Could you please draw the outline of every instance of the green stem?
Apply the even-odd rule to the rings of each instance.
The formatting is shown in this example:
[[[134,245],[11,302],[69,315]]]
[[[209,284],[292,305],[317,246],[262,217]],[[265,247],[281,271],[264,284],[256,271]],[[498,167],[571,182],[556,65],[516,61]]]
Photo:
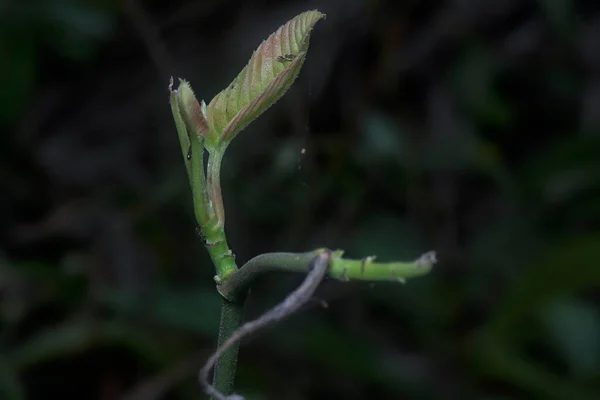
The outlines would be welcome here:
[[[204,237],[204,243],[216,269],[216,282],[221,282],[237,269],[233,254],[228,246],[224,229],[224,214],[220,183],[220,170],[224,149],[210,153],[206,174],[204,167],[204,138],[191,121],[182,113],[177,91],[170,86],[170,103],[178,134],[181,148],[192,191],[195,217]]]
[[[286,253],[282,252],[274,253],[267,253],[256,256],[247,262],[239,269],[233,273],[222,283],[217,288],[223,297],[232,301],[236,301],[239,295],[244,295],[252,282],[257,278],[263,274],[272,271],[286,271],[307,272],[311,261],[320,253],[326,251],[326,249],[318,249],[313,251],[302,253]]]
[[[186,165],[189,165],[194,211],[197,222],[203,230],[210,222],[211,210],[207,206],[207,198],[205,189],[206,185],[206,180],[204,170],[203,160],[204,150],[203,143],[195,137],[190,138],[191,143],[190,152],[191,159],[186,162]]]
[[[182,111],[178,91],[173,89],[173,80],[172,77],[169,88],[170,92],[170,104],[178,135],[185,166],[188,174],[193,197],[194,211],[196,219],[201,228],[209,223],[212,212],[207,206],[206,183],[206,178],[203,159],[204,153],[204,138],[196,128],[193,123]]]
[[[215,281],[218,283],[225,281],[229,276],[237,270],[237,268],[234,255],[230,249],[227,242],[225,232],[222,225],[221,226],[215,218],[202,227],[205,241],[205,245],[215,267],[216,271]]]
[[[343,281],[354,280],[404,282],[409,278],[425,275],[431,270],[436,261],[434,252],[429,252],[424,254],[416,260],[409,262],[376,263],[373,256],[358,260],[346,259],[342,258],[343,251],[337,250],[332,253],[329,268],[327,273],[329,277]],[[233,272],[228,278],[218,285],[219,292],[226,298],[232,301],[236,301],[237,297],[245,292],[251,283],[259,276],[267,272],[277,270],[307,272],[310,267],[310,261],[318,254],[328,250],[326,249],[319,249],[304,253],[268,253],[257,256],[250,260],[239,269]]]
[[[401,283],[405,283],[408,278],[418,277],[426,274],[430,272],[433,266],[437,262],[435,252],[431,251],[422,255],[414,261],[406,262],[387,262],[383,263],[375,262],[375,255],[358,260],[346,259],[342,258],[343,251],[337,250],[332,254],[331,263],[328,275],[332,278],[344,281],[354,280],[371,281],[393,281]]]
[[[227,243],[224,227],[224,212],[220,181],[220,171],[224,150],[219,151],[214,151],[210,153],[207,167],[207,183],[202,193],[208,192],[208,207],[212,216],[211,220],[201,225],[205,238],[205,244],[216,269],[216,274],[215,279],[217,283],[223,282],[229,276],[238,269],[235,263],[234,256]]]
[[[170,95],[170,103],[179,138],[182,153],[192,191],[194,207],[194,214],[202,232],[204,243],[216,269],[215,279],[217,283],[221,282],[237,270],[233,254],[228,246],[224,229],[224,213],[220,182],[220,171],[224,150],[210,152],[206,174],[204,167],[204,137],[182,111],[178,95],[178,91],[173,89],[173,79],[169,84]],[[235,343],[215,364],[214,379],[214,386],[223,393],[229,393],[233,390],[239,344]],[[224,298],[221,313],[221,321],[218,342],[220,347],[242,323],[242,318],[245,296],[240,295],[236,302],[231,302]]]
[[[225,217],[224,212],[223,200],[221,191],[220,176],[221,165],[225,149],[224,147],[209,153],[209,157],[207,166],[208,186],[208,193],[211,204],[217,218],[219,225],[224,226],[224,221]]]
[[[200,381],[206,393],[219,400],[244,400],[241,396],[235,395],[229,396],[229,393],[224,393],[213,385],[208,384],[208,376],[215,363],[234,346],[237,347],[242,338],[255,332],[271,324],[281,320],[292,314],[298,310],[311,299],[314,293],[326,274],[328,269],[331,253],[327,251],[321,253],[314,257],[310,264],[310,271],[300,286],[286,297],[282,302],[256,319],[252,321],[247,322],[231,333],[227,339],[219,344],[218,348],[206,362],[200,372]]]
[[[213,379],[213,385],[218,391],[227,395],[232,393],[235,379],[239,346],[239,342],[236,342],[216,361]],[[245,295],[241,295],[236,302],[231,302],[223,298],[217,348],[221,347],[236,329],[240,327],[242,323]]]

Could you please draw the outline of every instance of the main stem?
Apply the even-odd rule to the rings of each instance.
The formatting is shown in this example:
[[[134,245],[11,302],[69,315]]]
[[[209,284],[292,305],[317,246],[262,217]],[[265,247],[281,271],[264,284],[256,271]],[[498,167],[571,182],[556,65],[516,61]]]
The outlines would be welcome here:
[[[233,254],[227,244],[224,228],[224,213],[220,181],[220,171],[224,148],[209,153],[207,169],[205,176],[203,159],[204,149],[204,136],[206,132],[184,113],[178,91],[173,88],[173,78],[169,86],[171,108],[179,138],[181,148],[193,195],[195,216],[201,230],[203,239],[217,272],[216,279],[217,283],[221,282],[237,270]],[[245,300],[245,291],[240,290],[237,298],[233,302],[223,298],[218,341],[220,347],[242,323],[243,311]],[[237,341],[215,364],[214,377],[214,385],[221,393],[232,393],[236,370],[239,345]],[[197,102],[192,93],[193,101]]]
[[[218,359],[215,365],[213,379],[213,386],[220,392],[226,394],[231,394],[233,390],[236,372],[239,347],[239,342],[236,342]],[[242,325],[243,311],[246,295],[238,297],[235,302],[231,302],[223,298],[217,348],[221,347],[226,340],[230,337],[232,333]]]
[[[216,223],[206,227],[206,231],[214,234],[214,238],[207,237],[207,247],[217,271],[217,283],[226,278],[237,269],[233,255],[228,247],[224,230],[224,212],[220,180],[220,171],[224,150],[210,153],[207,166],[207,188],[210,204],[216,218]],[[235,342],[215,363],[213,379],[213,386],[220,392],[226,394],[232,393],[234,386],[239,348],[239,342]],[[230,301],[224,298],[221,309],[221,317],[218,338],[218,349],[242,324],[246,293],[244,292],[234,301]]]

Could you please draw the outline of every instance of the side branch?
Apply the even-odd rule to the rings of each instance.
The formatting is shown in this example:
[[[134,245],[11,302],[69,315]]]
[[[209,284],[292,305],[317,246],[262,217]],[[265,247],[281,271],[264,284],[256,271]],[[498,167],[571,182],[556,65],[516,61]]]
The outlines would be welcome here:
[[[246,323],[233,333],[216,351],[208,360],[200,372],[200,382],[207,394],[218,400],[243,400],[243,397],[234,394],[228,396],[224,395],[217,390],[210,384],[208,379],[209,373],[216,361],[233,345],[245,336],[258,330],[270,324],[278,321],[292,314],[309,301],[320,283],[326,274],[329,266],[331,254],[329,251],[322,251],[312,259],[308,266],[311,270],[301,285],[293,292],[281,303],[257,319]]]
[[[427,274],[436,262],[436,253],[432,251],[428,252],[411,262],[399,262],[381,263],[375,262],[375,257],[367,257],[363,259],[355,260],[342,258],[343,251],[337,250],[331,253],[327,274],[331,278],[343,281],[355,280],[400,282],[404,283],[406,279],[421,276]],[[274,271],[286,271],[307,272],[314,257],[325,252],[330,252],[326,249],[319,249],[304,253],[267,253],[254,257],[237,270],[232,273],[221,283],[217,287],[222,296],[231,301],[235,301],[239,295],[246,293],[249,286],[256,278],[267,272]]]
[[[246,293],[251,283],[257,278],[265,273],[273,271],[283,271],[308,272],[311,262],[317,255],[329,251],[325,249],[319,249],[313,251],[302,253],[290,253],[282,252],[261,254],[251,259],[247,262],[239,269],[234,272],[217,287],[220,294],[227,299],[231,301],[236,301],[239,296]]]

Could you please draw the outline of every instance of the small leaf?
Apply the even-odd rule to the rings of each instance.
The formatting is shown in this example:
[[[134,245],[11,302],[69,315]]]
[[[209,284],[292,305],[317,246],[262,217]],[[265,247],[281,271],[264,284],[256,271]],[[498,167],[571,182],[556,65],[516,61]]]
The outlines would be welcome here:
[[[326,16],[315,10],[302,13],[289,21],[266,39],[254,52],[249,62],[228,87],[215,96],[208,106],[206,114],[210,130],[207,140],[207,148],[217,145],[226,146],[237,134],[283,96],[297,77],[306,57],[311,31],[316,22]]]
[[[185,164],[188,175],[191,177],[191,173],[189,164],[187,161],[187,157],[191,145],[190,138],[182,112],[180,108],[179,96],[178,91],[173,89],[173,79],[171,76],[169,87],[170,94],[169,98],[172,114],[176,127],[184,160],[186,160]]]
[[[180,107],[180,111],[184,119],[188,132],[196,132],[197,135],[204,137],[209,129],[205,117],[206,107],[203,101],[201,106],[194,94],[194,93],[188,81],[180,80],[180,85],[177,91],[178,93],[178,100]]]

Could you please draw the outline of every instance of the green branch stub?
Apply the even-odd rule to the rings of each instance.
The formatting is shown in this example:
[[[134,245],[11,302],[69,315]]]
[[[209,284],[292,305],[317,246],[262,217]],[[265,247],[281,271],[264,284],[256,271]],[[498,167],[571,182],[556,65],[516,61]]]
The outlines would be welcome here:
[[[404,283],[406,279],[421,276],[429,273],[436,262],[435,252],[432,251],[424,254],[416,260],[411,262],[399,262],[381,263],[375,262],[373,257],[356,260],[342,258],[343,251],[337,250],[332,253],[328,271],[328,277],[342,281],[356,280],[369,281],[387,281]],[[267,253],[256,256],[247,262],[237,271],[233,271],[223,280],[218,282],[217,289],[222,296],[231,301],[236,301],[239,295],[245,293],[250,284],[259,276],[270,271],[303,272],[309,271],[311,261],[316,255],[329,250],[325,248],[322,248],[303,253]]]
[[[216,270],[216,274],[214,278],[216,283],[219,284],[226,280],[231,274],[238,270],[235,261],[235,257],[228,245],[225,233],[223,226],[219,224],[215,217],[209,223],[205,224],[202,228],[204,243],[207,250]]]
[[[375,262],[375,256],[355,260],[342,258],[343,250],[336,250],[332,254],[328,275],[332,278],[344,281],[354,280],[373,281],[385,281],[405,283],[406,279],[421,276],[429,273],[436,261],[435,251],[426,253],[413,262],[387,262],[383,263]]]

